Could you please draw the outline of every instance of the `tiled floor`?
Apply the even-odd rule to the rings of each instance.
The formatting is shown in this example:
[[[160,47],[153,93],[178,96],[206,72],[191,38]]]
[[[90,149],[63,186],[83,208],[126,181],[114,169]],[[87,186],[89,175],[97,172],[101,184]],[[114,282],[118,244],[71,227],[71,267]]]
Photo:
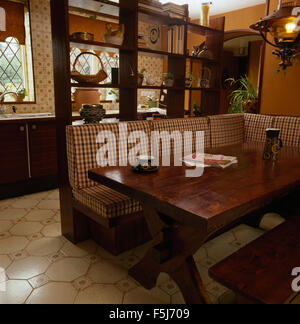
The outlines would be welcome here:
[[[3,201],[0,201],[0,268],[5,269],[7,280],[5,284],[7,292],[3,292],[4,284],[0,282],[0,304],[9,303],[23,303],[34,304],[49,303],[68,304],[72,303],[139,304],[184,303],[183,298],[176,284],[165,274],[161,274],[155,288],[148,292],[128,276],[128,269],[140,260],[149,246],[142,246],[117,257],[111,255],[93,242],[89,241],[75,246],[61,236],[58,191],[51,191]],[[196,253],[195,258],[198,267],[210,296],[214,303],[231,303],[234,297],[232,293],[212,280],[208,275],[208,268],[217,262],[236,251],[243,246],[261,235],[263,231],[251,228],[246,225],[242,225],[208,243]]]

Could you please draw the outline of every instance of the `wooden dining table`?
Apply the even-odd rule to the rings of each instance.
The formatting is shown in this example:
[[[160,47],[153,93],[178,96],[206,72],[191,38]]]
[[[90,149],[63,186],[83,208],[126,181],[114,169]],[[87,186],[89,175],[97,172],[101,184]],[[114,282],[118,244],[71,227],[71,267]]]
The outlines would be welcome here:
[[[190,178],[186,177],[187,166],[177,167],[160,167],[157,173],[149,174],[135,174],[130,167],[111,167],[94,169],[89,171],[89,178],[104,185],[129,196],[140,202],[150,232],[153,238],[153,243],[146,255],[137,265],[130,269],[129,274],[143,286],[148,289],[155,287],[158,276],[163,272],[169,274],[179,287],[187,304],[211,303],[195,264],[193,256],[206,241],[219,230],[228,226],[251,212],[258,210],[298,189],[300,185],[300,149],[284,147],[280,153],[278,161],[263,161],[263,143],[246,143],[239,145],[231,146],[210,150],[206,153],[220,154],[237,157],[239,162],[225,169],[217,168],[205,168],[202,177]]]

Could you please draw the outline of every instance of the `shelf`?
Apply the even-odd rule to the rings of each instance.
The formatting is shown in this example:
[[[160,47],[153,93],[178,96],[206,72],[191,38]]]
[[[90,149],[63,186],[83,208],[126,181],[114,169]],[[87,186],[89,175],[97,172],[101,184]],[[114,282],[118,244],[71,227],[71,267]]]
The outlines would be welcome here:
[[[207,63],[217,64],[221,64],[220,63],[218,60],[214,59],[205,58],[192,56],[187,56],[187,60],[188,59],[196,61],[199,61]]]
[[[141,86],[138,86],[138,89],[142,89],[157,90],[172,90],[183,91],[186,89],[183,87],[178,87],[176,86],[172,87],[158,86],[152,86],[145,85]]]
[[[112,17],[114,18],[119,19],[120,9],[124,10],[133,11],[135,10],[135,8],[131,8],[122,4],[116,2],[103,0],[91,0],[87,1],[83,0],[69,0],[69,10],[81,13],[87,13],[91,15],[97,15],[107,17]]]
[[[119,53],[120,50],[127,51],[136,51],[134,50],[136,49],[125,46],[121,45],[122,46],[102,42],[92,41],[77,40],[71,37],[70,38],[70,47],[84,49],[93,50],[97,50],[110,52]]]
[[[191,87],[186,87],[185,90],[195,91],[199,91],[214,92],[220,92],[220,89],[216,88],[207,88]]]
[[[142,48],[138,48],[138,52],[142,55],[155,56],[165,56],[179,58],[185,58],[185,55],[179,54],[170,53],[165,51],[154,50],[150,49]]]
[[[206,35],[208,33],[220,33],[220,34],[224,33],[223,31],[219,30],[204,26],[192,23],[189,22],[188,24],[187,22],[188,32],[191,33],[203,35]]]
[[[186,24],[186,19],[183,19],[170,17],[168,13],[159,12],[149,9],[144,8],[139,6],[138,9],[139,16],[139,20],[140,20],[154,24],[158,23],[160,24],[169,26],[174,25],[182,25]]]
[[[134,89],[137,87],[133,85],[122,85],[104,84],[97,84],[79,83],[71,83],[71,87],[74,88],[91,88],[89,89],[98,88],[102,88],[119,89]]]

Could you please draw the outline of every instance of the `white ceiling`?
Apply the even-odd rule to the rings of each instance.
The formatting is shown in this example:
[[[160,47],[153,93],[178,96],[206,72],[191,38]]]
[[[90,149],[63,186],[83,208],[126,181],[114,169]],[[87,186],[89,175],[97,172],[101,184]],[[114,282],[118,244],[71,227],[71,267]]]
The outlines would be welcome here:
[[[244,8],[254,6],[260,4],[266,3],[266,0],[212,0],[210,1],[214,3],[211,6],[211,15],[214,15],[223,13]],[[183,4],[189,4],[190,16],[194,19],[200,18],[200,6],[202,1],[200,0],[160,0],[161,3],[166,3],[171,2],[182,5]]]

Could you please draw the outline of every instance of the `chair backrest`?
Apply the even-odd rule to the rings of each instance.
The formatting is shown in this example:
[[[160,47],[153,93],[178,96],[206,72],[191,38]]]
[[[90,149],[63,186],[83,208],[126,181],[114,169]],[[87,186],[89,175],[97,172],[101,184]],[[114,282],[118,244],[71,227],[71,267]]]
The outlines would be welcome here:
[[[274,117],[272,116],[263,115],[255,114],[244,114],[245,124],[245,142],[265,142],[266,140],[266,129],[271,128],[273,127]]]
[[[213,148],[221,147],[231,145],[242,144],[244,141],[244,114],[228,114],[226,115],[218,115],[209,117],[210,122],[211,138],[211,144]]]
[[[300,147],[300,117],[283,117],[279,116],[281,117],[274,117],[274,122],[273,127],[281,130],[280,134],[280,138],[282,139],[284,147],[285,146],[289,146]]]
[[[207,149],[211,148],[209,122],[208,118],[204,117],[200,118],[180,119],[170,119],[151,121],[151,130],[154,132],[160,132],[158,133],[166,132],[171,135],[174,132],[180,132],[182,141],[178,141],[178,145],[184,145],[184,133],[187,132],[192,132],[193,134],[192,139],[192,143],[189,143],[186,141],[186,144],[190,144],[194,153],[196,150],[196,132],[204,132],[204,148]],[[171,144],[171,155],[174,152],[176,143],[172,139]],[[163,146],[161,140],[159,144],[160,148],[159,150],[161,156],[162,152],[166,150]],[[167,140],[163,135],[162,138],[163,140]],[[184,155],[184,148],[182,152]],[[185,140],[188,140],[186,136]]]
[[[100,148],[103,147],[103,143],[97,143],[97,138],[101,132],[106,131],[113,133],[116,141],[116,152],[115,156],[118,166],[118,162],[120,157],[120,149],[125,149],[127,156],[134,144],[130,145],[127,145],[127,136],[136,131],[143,131],[147,136],[147,141],[141,141],[141,146],[147,149],[150,138],[150,124],[146,121],[139,121],[135,122],[130,122],[126,123],[127,127],[127,133],[120,128],[120,124],[124,127],[125,123],[102,124],[95,124],[76,126],[67,126],[67,149],[68,155],[69,175],[71,186],[75,189],[83,189],[88,187],[98,185],[88,178],[88,170],[99,167],[97,160],[97,155]],[[104,159],[101,160],[98,154],[98,162],[102,163]]]

